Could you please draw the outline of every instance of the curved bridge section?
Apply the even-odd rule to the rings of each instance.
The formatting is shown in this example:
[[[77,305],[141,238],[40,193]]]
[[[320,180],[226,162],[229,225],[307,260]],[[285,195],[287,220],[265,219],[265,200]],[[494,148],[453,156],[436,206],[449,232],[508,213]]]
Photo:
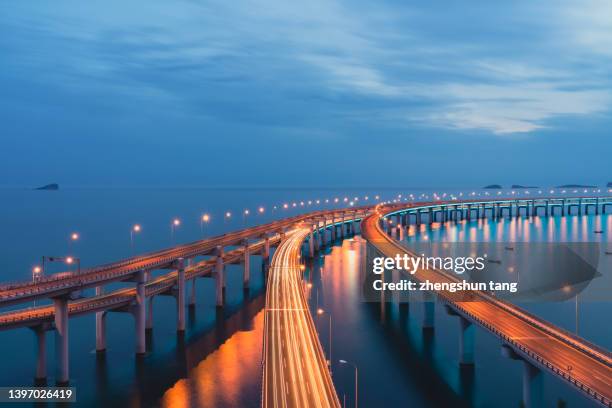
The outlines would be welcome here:
[[[462,331],[460,344],[463,349],[469,342],[473,348],[473,338],[468,340],[465,336],[472,324],[482,327],[502,340],[502,351],[506,356],[524,362],[523,400],[526,406],[540,406],[533,384],[541,369],[561,378],[587,396],[605,406],[612,407],[612,358],[608,352],[509,303],[504,302],[485,292],[471,291],[472,301],[456,301],[456,294],[439,290],[433,294],[446,306],[449,313],[461,317]],[[460,211],[462,219],[473,206],[499,208],[510,205],[509,214],[513,214],[511,206],[515,205],[516,213],[520,212],[520,202],[513,200],[498,200],[485,202],[448,202],[422,203],[418,205],[392,205],[378,207],[372,215],[362,221],[362,234],[382,256],[393,257],[397,254],[416,255],[388,235],[382,227],[390,224],[381,220],[396,214],[401,225],[404,220],[400,217],[415,213],[415,222],[420,223],[420,213],[426,212],[433,222],[435,211],[443,212],[442,219],[450,219],[449,209]],[[459,282],[456,277],[446,272],[433,269],[420,269],[410,278],[420,281],[428,280],[435,283]],[[567,200],[563,206],[596,202],[604,209],[612,201],[608,198],[602,199],[575,198]],[[433,311],[432,304],[425,306],[425,311]],[[462,350],[462,353],[473,354],[473,350]]]
[[[284,407],[340,407],[331,376],[304,293],[300,257],[302,243],[311,232],[310,228],[301,227],[290,233],[280,245],[274,255],[270,269],[267,284],[264,341],[263,384],[263,407],[269,408]]]

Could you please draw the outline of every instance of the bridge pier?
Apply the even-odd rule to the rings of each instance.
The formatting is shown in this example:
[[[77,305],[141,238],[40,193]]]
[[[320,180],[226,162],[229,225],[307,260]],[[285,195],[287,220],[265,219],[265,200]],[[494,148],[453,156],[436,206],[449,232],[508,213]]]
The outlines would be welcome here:
[[[250,285],[250,249],[248,240],[244,240],[243,243],[244,248],[243,257],[243,288],[248,289]]]
[[[175,264],[177,271],[177,293],[176,297],[177,305],[177,332],[181,333],[185,331],[186,322],[185,313],[185,277],[184,258],[178,258]]]
[[[460,314],[452,307],[448,304],[445,304],[444,307],[447,313],[452,316],[458,316],[460,324],[459,349],[459,360],[460,366],[472,366],[474,363],[474,347],[475,327],[471,322]]]
[[[68,297],[61,297],[59,298],[54,298],[53,300],[55,316],[55,334],[56,356],[56,384],[60,386],[69,384],[69,358],[68,335]]]
[[[40,325],[33,329],[36,336],[36,340],[37,344],[36,351],[37,360],[35,378],[35,384],[42,384],[46,383],[47,374],[46,361],[47,356],[46,349],[46,328],[42,325]]]
[[[434,295],[428,292],[423,293],[423,297],[424,295],[423,304],[423,319],[422,326],[423,330],[434,330],[435,310],[435,302]]]
[[[311,230],[310,231],[308,240],[309,246],[309,254],[310,258],[313,258],[315,253],[314,240],[314,226],[311,226]]]
[[[146,291],[145,293],[146,277],[144,271],[140,271],[135,275],[136,285],[136,302],[133,309],[133,313],[135,321],[136,347],[136,355],[144,355],[146,351],[146,311],[145,307],[146,301]]]
[[[460,366],[467,366],[474,365],[474,351],[475,329],[474,325],[468,320],[460,315],[460,330],[461,330],[459,342],[460,358]]]
[[[216,251],[216,260],[214,272],[216,292],[216,305],[218,308],[223,307],[224,303],[224,297],[225,285],[223,253],[223,246],[217,246]],[[265,256],[264,259],[269,259],[269,238],[266,236]]]
[[[151,331],[153,328],[153,302],[154,296],[152,296],[148,298],[147,303],[147,313],[146,317],[145,328],[147,331]]]
[[[104,353],[106,350],[106,311],[96,312],[95,318],[96,326],[96,353]],[[97,286],[95,289],[95,295],[98,296],[102,295],[104,292],[103,286]]]
[[[195,307],[197,298],[196,293],[196,278],[194,277],[191,281],[190,289],[190,293],[188,301],[188,306],[191,308]]]
[[[337,237],[336,236],[336,230],[335,219],[335,215],[332,219],[331,228],[331,241],[334,242],[335,242]]]
[[[501,349],[502,355],[513,360],[519,360],[523,363],[522,392],[523,406],[526,408],[534,408],[543,406],[543,375],[540,369],[522,357],[508,344],[504,344]]]
[[[264,244],[262,256],[263,258],[264,264],[268,265],[270,261],[270,247],[269,236],[266,234],[264,237]],[[223,248],[222,247],[220,253],[222,257],[223,252]],[[219,247],[217,247],[217,251],[219,255]]]

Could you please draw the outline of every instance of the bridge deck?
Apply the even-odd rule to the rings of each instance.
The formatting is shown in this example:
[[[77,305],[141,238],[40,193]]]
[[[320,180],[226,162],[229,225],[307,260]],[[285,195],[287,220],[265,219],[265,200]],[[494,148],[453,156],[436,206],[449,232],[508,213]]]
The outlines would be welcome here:
[[[496,335],[542,367],[561,377],[604,405],[612,406],[612,368],[610,354],[593,347],[587,342],[576,336],[569,336],[562,330],[550,323],[539,319],[515,306],[493,299],[490,295],[473,290],[473,301],[455,302],[453,294],[446,292],[437,292],[438,296],[456,308],[459,312]],[[413,254],[384,233],[379,224],[380,214],[376,213],[362,221],[362,235],[385,256],[393,257],[397,254]],[[454,282],[455,278],[439,271],[420,268],[412,278],[422,281],[428,280],[432,282]],[[570,372],[568,366],[573,367]]]
[[[281,243],[274,256],[268,278],[266,301],[266,320],[264,336],[264,356],[263,407],[341,407],[330,374],[303,291],[299,257],[301,245],[310,230],[305,228],[301,228],[287,236],[287,240]]]

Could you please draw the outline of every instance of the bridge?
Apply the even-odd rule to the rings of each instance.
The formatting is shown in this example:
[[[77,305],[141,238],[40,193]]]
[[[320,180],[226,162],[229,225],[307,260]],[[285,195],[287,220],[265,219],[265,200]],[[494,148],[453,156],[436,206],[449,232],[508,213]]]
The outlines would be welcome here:
[[[138,356],[146,352],[146,330],[151,330],[153,325],[153,300],[155,296],[166,295],[174,297],[177,303],[177,333],[185,332],[187,291],[187,282],[191,282],[190,305],[195,304],[195,286],[197,278],[211,278],[215,280],[215,302],[217,307],[222,308],[224,304],[225,286],[225,266],[229,264],[243,264],[243,288],[249,288],[251,255],[261,255],[263,269],[268,270],[271,247],[278,246],[288,230],[301,223],[306,223],[313,226],[309,234],[317,234],[317,245],[314,239],[309,239],[311,255],[321,245],[326,245],[328,234],[333,241],[337,235],[352,230],[355,222],[363,216],[369,207],[363,207],[313,212],[178,246],[83,270],[79,273],[64,273],[43,277],[36,281],[20,282],[0,285],[0,307],[14,307],[32,301],[53,301],[50,305],[14,309],[0,314],[0,330],[6,330],[27,327],[33,330],[37,339],[37,363],[35,377],[36,383],[45,383],[47,376],[45,331],[55,332],[56,358],[56,384],[63,385],[69,384],[69,318],[90,313],[96,313],[96,351],[101,353],[106,351],[106,315],[110,312],[126,312],[133,315],[136,329],[135,351]],[[131,282],[135,287],[119,289],[105,294],[104,286],[117,282]],[[95,296],[86,296],[86,289],[95,288]],[[153,278],[152,273],[159,270],[164,271],[163,275]]]
[[[243,287],[249,288],[250,256],[260,255],[267,278],[263,402],[265,406],[309,406],[315,401],[322,406],[339,406],[328,367],[309,314],[300,283],[302,251],[311,257],[328,243],[356,231],[359,225],[364,236],[378,252],[388,256],[411,252],[391,238],[399,229],[414,224],[490,217],[550,215],[557,209],[560,214],[604,213],[612,203],[612,197],[575,197],[565,198],[441,201],[426,203],[401,203],[313,212],[84,270],[79,273],[63,273],[45,277],[35,282],[19,282],[0,286],[0,307],[17,308],[0,314],[0,330],[29,327],[39,339],[35,379],[42,382],[47,378],[45,332],[52,329],[56,337],[56,382],[61,385],[69,382],[68,325],[70,317],[90,313],[96,313],[96,351],[105,352],[106,313],[125,312],[133,314],[136,329],[135,350],[137,355],[145,353],[145,331],[152,328],[154,296],[169,295],[177,301],[177,333],[185,332],[185,309],[187,298],[187,282],[191,282],[190,304],[195,304],[195,283],[198,278],[215,279],[215,304],[222,309],[224,304],[225,282],[225,265],[236,263],[243,264]],[[502,340],[502,353],[513,359],[521,360],[524,365],[524,401],[527,406],[537,406],[538,383],[542,372],[550,372],[602,405],[611,406],[612,370],[610,353],[487,293],[475,292],[473,302],[458,301],[452,294],[440,291],[433,294],[449,313],[458,317],[462,323],[459,341],[462,364],[473,364],[473,346],[474,326],[481,326]],[[415,278],[439,282],[457,281],[454,276],[435,270],[419,270]],[[433,327],[434,297],[425,302],[423,327]],[[105,293],[104,286],[118,282],[131,282],[134,286]],[[22,304],[36,300],[53,302],[49,305],[19,308]],[[276,250],[270,266],[270,252],[275,246]],[[87,295],[89,288],[95,288],[95,296]],[[154,271],[164,271],[161,276],[153,277]]]
[[[502,353],[509,358],[522,361],[524,365],[523,380],[523,401],[526,407],[541,407],[541,372],[545,371],[559,377],[591,399],[605,406],[612,407],[612,358],[609,352],[594,345],[581,338],[535,316],[510,303],[501,300],[488,293],[471,290],[469,302],[455,293],[442,291],[432,293],[451,315],[458,316],[461,323],[459,345],[462,364],[474,364],[474,325],[478,325],[502,340]],[[394,204],[379,207],[361,223],[362,234],[373,247],[375,253],[394,258],[396,254],[418,256],[392,238],[397,229],[410,224],[409,214],[414,215],[414,223],[421,224],[421,214],[426,213],[431,223],[438,213],[442,214],[441,219],[446,220],[469,217],[472,208],[482,209],[476,216],[485,217],[485,208],[493,208],[491,216],[498,217],[503,215],[501,208],[508,207],[508,215],[519,215],[522,207],[529,206],[534,211],[526,211],[526,215],[534,215],[539,202],[550,205],[552,200],[502,200],[481,202],[477,201],[457,203],[441,202],[423,203],[416,205]],[[592,206],[594,213],[605,212],[606,206],[611,205],[612,201],[608,198],[572,198],[551,205],[562,205],[561,212],[576,206],[578,214]],[[420,269],[409,278],[419,281],[427,281],[438,283],[460,282],[457,277],[443,271],[432,269]],[[423,320],[423,328],[434,328],[434,297],[426,297]],[[399,223],[394,227],[389,221],[394,215]]]

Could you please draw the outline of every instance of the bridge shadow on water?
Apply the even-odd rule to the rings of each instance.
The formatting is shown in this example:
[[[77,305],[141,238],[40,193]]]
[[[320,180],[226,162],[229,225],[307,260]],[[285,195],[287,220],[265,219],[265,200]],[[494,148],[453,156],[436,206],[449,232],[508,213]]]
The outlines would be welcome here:
[[[474,366],[458,366],[459,390],[454,390],[446,381],[435,360],[436,344],[436,337],[435,328],[417,329],[409,324],[410,314],[414,312],[414,306],[406,303],[381,302],[383,303],[365,302],[362,305],[364,312],[377,322],[382,335],[380,347],[386,347],[394,353],[399,363],[403,365],[409,379],[416,387],[422,391],[422,396],[428,406],[451,407],[469,407],[474,405]],[[419,335],[415,335],[414,330],[423,330]],[[419,336],[421,340],[420,345],[418,340]]]
[[[409,326],[410,312],[414,313],[414,306],[403,303],[398,304],[390,302],[377,303],[373,302],[365,302],[361,304],[366,315],[377,322],[381,335],[380,346],[392,350],[398,362],[402,364],[411,382],[422,391],[422,396],[428,406],[459,407],[473,407],[474,387],[474,366],[458,366],[459,384],[458,392],[451,387],[446,381],[434,358],[436,347],[436,336],[435,329],[430,328],[422,329],[421,341],[412,333]]]
[[[116,380],[112,379],[107,356],[103,353],[96,355],[95,390],[95,399],[88,406],[110,407],[115,406],[150,407],[154,406],[175,405],[176,398],[170,401],[164,401],[164,395],[190,376],[190,372],[237,333],[245,331],[252,331],[255,317],[260,313],[265,305],[265,290],[262,288],[256,291],[246,292],[243,303],[217,310],[213,325],[192,331],[196,325],[196,309],[189,307],[187,335],[177,333],[174,352],[160,353],[156,346],[154,332],[147,331],[147,355],[135,358],[133,379],[124,379],[132,384],[128,387],[124,385],[117,387]],[[193,385],[183,394],[180,406],[200,406],[197,385]],[[210,373],[211,377],[220,373]],[[257,396],[254,400],[259,404],[259,400]]]

